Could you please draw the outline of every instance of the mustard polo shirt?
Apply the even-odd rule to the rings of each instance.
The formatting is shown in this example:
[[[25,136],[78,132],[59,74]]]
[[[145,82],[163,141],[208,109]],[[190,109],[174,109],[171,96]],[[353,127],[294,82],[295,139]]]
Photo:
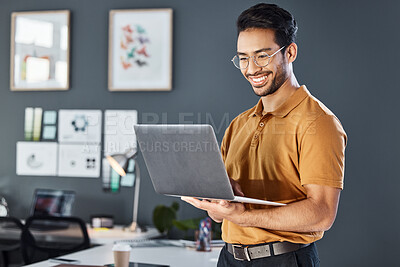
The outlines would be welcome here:
[[[228,175],[239,183],[246,197],[254,198],[284,203],[289,203],[301,200],[306,198],[306,191],[303,185],[308,184],[324,185],[343,189],[345,149],[347,139],[346,134],[338,118],[325,106],[321,102],[311,95],[305,86],[300,86],[282,105],[272,112],[263,114],[263,105],[261,99],[256,106],[242,113],[233,120],[225,133],[221,146],[221,151]],[[225,242],[243,244],[247,245],[279,241],[287,241],[295,243],[310,243],[322,238],[324,232],[314,232],[302,233],[271,230],[253,227],[241,227],[224,219],[222,227],[222,237]],[[246,204],[247,209],[257,209],[270,208],[270,206]]]

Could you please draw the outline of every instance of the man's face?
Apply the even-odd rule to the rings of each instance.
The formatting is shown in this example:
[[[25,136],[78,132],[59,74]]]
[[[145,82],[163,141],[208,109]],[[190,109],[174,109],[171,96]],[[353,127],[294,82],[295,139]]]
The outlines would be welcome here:
[[[288,77],[287,70],[288,64],[281,52],[279,52],[271,58],[268,65],[264,67],[260,67],[255,64],[252,57],[249,60],[249,66],[245,69],[241,69],[242,73],[252,86],[255,94],[261,97],[272,94],[279,89]],[[250,29],[240,33],[238,37],[237,48],[238,55],[244,56],[246,57],[255,56],[260,52],[265,52],[270,55],[271,55],[281,48],[275,41],[275,34],[273,30],[267,29]]]

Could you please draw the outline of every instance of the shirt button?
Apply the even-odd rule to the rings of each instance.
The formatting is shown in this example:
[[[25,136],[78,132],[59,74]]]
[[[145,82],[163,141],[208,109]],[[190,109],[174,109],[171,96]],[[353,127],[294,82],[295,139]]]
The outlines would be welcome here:
[[[261,127],[265,126],[264,125],[264,123],[262,122],[258,125]]]
[[[258,135],[255,135],[254,138],[257,139],[258,137]]]

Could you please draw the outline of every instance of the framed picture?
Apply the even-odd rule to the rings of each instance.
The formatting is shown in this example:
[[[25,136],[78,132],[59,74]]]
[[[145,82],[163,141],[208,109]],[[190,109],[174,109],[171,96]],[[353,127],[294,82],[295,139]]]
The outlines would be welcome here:
[[[22,91],[69,90],[70,27],[70,11],[66,10],[58,11],[43,11],[21,12],[13,12],[11,24],[10,83],[10,87],[12,91]]]
[[[111,10],[109,18],[109,69],[108,86],[110,91],[168,91],[172,89],[172,9],[152,9],[142,10]]]

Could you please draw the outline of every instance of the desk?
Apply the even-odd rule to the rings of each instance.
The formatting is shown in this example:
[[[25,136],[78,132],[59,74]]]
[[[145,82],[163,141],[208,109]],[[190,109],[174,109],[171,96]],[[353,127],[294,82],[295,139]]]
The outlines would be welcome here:
[[[90,240],[92,244],[108,244],[118,240],[137,239],[149,239],[153,238],[160,237],[160,234],[156,228],[152,227],[148,227],[146,232],[139,233],[135,233],[124,231],[122,226],[115,225],[114,228],[106,230],[100,229],[97,230],[92,228],[88,225],[87,228]]]
[[[131,250],[130,261],[134,261],[144,263],[169,265],[172,267],[215,267],[217,263],[218,258],[221,248],[215,248],[210,252],[198,252],[194,250],[180,247],[155,247],[153,248],[145,247],[143,248],[135,248]],[[80,264],[89,265],[102,265],[110,263],[113,263],[112,244],[108,244],[100,246],[63,256],[65,258],[79,260]],[[47,260],[42,262],[37,263],[27,266],[32,267],[46,267],[58,265],[57,263],[52,263]]]

